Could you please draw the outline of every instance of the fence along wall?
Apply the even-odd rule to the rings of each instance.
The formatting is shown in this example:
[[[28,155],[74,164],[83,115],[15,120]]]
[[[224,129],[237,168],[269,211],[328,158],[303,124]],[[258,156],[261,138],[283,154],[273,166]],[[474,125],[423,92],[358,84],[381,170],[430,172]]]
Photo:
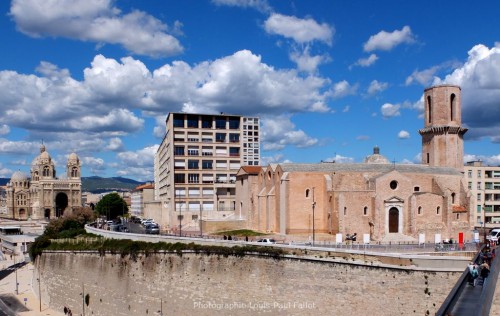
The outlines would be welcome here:
[[[164,315],[210,315],[221,314],[253,315],[260,313],[279,315],[360,315],[369,312],[371,316],[384,315],[435,314],[462,272],[445,272],[417,271],[395,268],[381,268],[341,263],[329,263],[289,259],[275,260],[264,257],[245,256],[241,258],[189,253],[181,256],[174,254],[160,254],[140,255],[135,259],[109,254],[101,256],[97,253],[59,252],[46,252],[37,260],[34,281],[41,272],[42,300],[56,310],[62,311],[64,306],[70,307],[74,314],[81,314],[84,302],[81,293],[88,294],[89,306],[85,305],[85,314],[90,315],[158,315],[162,310]]]

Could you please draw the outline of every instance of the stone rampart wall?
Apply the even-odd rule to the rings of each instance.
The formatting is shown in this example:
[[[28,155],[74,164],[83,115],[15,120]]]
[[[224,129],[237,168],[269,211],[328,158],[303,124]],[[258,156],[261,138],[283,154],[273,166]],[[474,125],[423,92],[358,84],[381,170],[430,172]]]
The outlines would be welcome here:
[[[45,252],[35,264],[34,280],[41,274],[42,299],[54,309],[62,311],[64,306],[70,307],[74,315],[82,314],[83,304],[82,292],[89,297],[89,306],[85,305],[85,315],[159,315],[159,310],[165,315],[324,315],[348,316],[368,314],[372,316],[383,315],[418,315],[435,314],[462,272],[415,271],[410,269],[393,267],[376,267],[365,265],[332,262],[310,259],[286,259],[276,260],[266,257],[251,256],[239,257],[185,253],[181,256],[169,253],[140,255],[136,258],[123,257],[118,254],[107,254],[102,256],[94,252]],[[33,289],[38,292],[38,285]]]

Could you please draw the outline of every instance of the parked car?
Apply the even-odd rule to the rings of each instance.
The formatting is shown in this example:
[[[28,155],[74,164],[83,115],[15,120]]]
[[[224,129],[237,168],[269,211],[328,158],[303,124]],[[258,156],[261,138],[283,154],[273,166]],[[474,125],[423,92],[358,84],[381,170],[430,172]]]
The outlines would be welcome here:
[[[271,238],[263,238],[256,241],[260,243],[271,244],[275,244],[276,242],[277,241]]]
[[[159,234],[159,226],[157,225],[150,224],[146,226],[145,231],[146,234]]]

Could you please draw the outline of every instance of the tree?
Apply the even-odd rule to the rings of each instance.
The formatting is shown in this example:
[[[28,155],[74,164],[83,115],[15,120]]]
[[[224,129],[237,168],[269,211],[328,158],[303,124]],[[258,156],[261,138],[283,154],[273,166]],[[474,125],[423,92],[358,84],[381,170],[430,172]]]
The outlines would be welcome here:
[[[128,207],[125,201],[116,193],[111,193],[104,196],[97,204],[95,209],[99,215],[104,216],[109,220],[111,220],[123,215],[128,214]]]

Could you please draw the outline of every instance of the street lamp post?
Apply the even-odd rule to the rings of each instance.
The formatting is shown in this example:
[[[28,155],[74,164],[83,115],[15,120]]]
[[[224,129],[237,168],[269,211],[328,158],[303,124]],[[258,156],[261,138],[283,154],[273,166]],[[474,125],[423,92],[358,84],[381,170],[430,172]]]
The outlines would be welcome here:
[[[313,235],[312,244],[314,247],[315,243],[315,207],[316,203],[315,198],[314,192],[315,194],[315,187],[313,187],[312,190],[312,200],[313,198],[312,207],[312,225]]]
[[[16,254],[14,250],[14,263],[15,269],[16,285],[16,295],[20,294],[19,293],[18,288],[19,283],[18,282],[17,268],[16,263]]]

